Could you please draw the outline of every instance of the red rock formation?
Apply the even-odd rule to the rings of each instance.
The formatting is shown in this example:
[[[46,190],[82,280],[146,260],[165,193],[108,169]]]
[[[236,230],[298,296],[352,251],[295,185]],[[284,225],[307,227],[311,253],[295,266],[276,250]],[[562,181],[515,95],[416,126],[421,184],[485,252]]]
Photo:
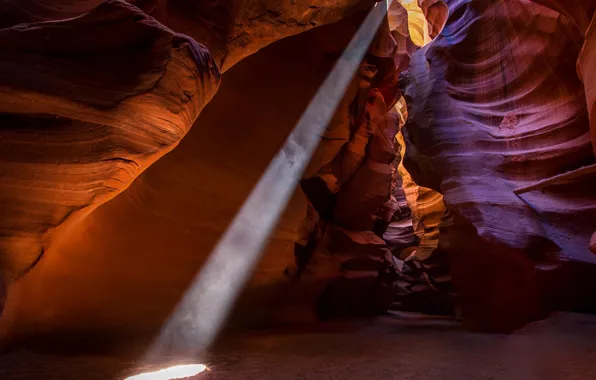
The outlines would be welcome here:
[[[443,203],[443,196],[439,193],[431,189],[419,186],[413,181],[410,175],[405,168],[402,161],[398,168],[401,177],[404,194],[407,200],[408,207],[411,209],[413,217],[412,223],[415,234],[421,239],[416,250],[416,256],[421,260],[425,260],[431,257],[434,251],[437,249],[439,240],[439,224],[445,212],[445,207]],[[402,158],[406,151],[405,142],[401,133],[397,137],[399,144],[403,147]]]
[[[372,231],[380,220],[378,213],[389,198],[395,171],[392,165],[396,157],[393,140],[399,126],[397,116],[388,112],[397,99],[397,69],[408,59],[407,42],[407,12],[397,3],[393,3],[390,14],[401,19],[383,23],[357,75],[329,126],[320,146],[303,179],[302,186],[314,209],[310,214],[318,217],[317,223],[309,223],[312,229],[305,234],[312,236],[308,245],[297,247],[297,274],[303,282],[324,283],[314,298],[323,292],[319,301],[319,314],[326,317],[341,314],[376,313],[386,307],[379,304],[382,291],[378,276],[388,251],[384,241]],[[381,210],[387,225],[393,214],[391,210]],[[395,35],[403,38],[394,39],[391,24],[400,29]]]
[[[546,6],[556,11],[565,17],[564,21],[567,22],[571,21],[572,23],[580,32],[583,35],[591,21],[593,15],[596,10],[596,1],[592,0],[531,0],[534,2]]]
[[[577,69],[580,80],[584,83],[590,125],[592,144],[595,154],[596,152],[596,77],[592,69],[596,63],[596,1],[591,0],[579,2],[571,5],[567,3],[563,4],[559,1],[547,0],[539,0],[538,2],[550,7],[564,15],[568,16],[584,38],[584,44],[580,52],[577,63]],[[595,233],[590,241],[590,250],[596,254],[596,249],[593,244]]]
[[[594,189],[588,176],[516,197],[513,189],[593,162],[583,85],[577,78],[575,64],[582,38],[564,16],[547,8],[524,1],[493,2],[477,0],[449,2],[451,17],[444,31],[429,48],[416,53],[410,69],[411,81],[408,92],[411,111],[407,127],[408,141],[416,148],[405,152],[410,156],[406,166],[418,183],[442,192],[453,219],[441,230],[439,246],[449,253],[453,282],[468,325],[485,329],[507,331],[541,316],[543,301],[536,274],[535,263],[546,261],[594,261],[587,248],[596,215]]]
[[[223,73],[241,60],[268,45],[283,38],[304,32],[314,27],[339,21],[361,11],[368,10],[376,0],[299,0],[290,2],[275,0],[256,1],[248,0],[211,0],[193,1],[167,0],[137,0],[132,2],[163,23],[178,32],[184,33],[209,47]]]
[[[7,0],[0,3],[0,22],[3,54],[0,81],[7,91],[23,91],[22,98],[11,95],[0,112],[30,116],[3,116],[16,128],[3,130],[3,153],[7,155],[11,172],[3,174],[12,185],[3,187],[1,197],[4,202],[0,264],[9,272],[7,277],[16,278],[34,264],[49,246],[54,229],[83,216],[127,187],[140,172],[175,146],[188,130],[202,107],[216,91],[219,74],[207,50],[192,39],[208,43],[220,67],[228,68],[234,63],[276,40],[327,23],[334,22],[372,5],[372,1],[351,0],[315,3],[303,1],[290,6],[274,1],[267,3],[240,1],[183,3],[179,1],[131,1],[135,6],[118,0],[52,1],[25,0],[17,2]],[[25,147],[37,149],[35,162],[19,161],[13,150]],[[42,149],[34,148],[42,124],[53,132],[45,138]],[[72,140],[80,144],[57,155],[55,147]],[[176,31],[188,33],[192,38],[177,34],[147,15],[153,15]],[[197,77],[198,83],[187,83],[184,72]],[[82,163],[86,164],[93,175],[82,173]],[[82,141],[94,142],[94,149],[88,149]],[[28,211],[34,204],[39,205],[35,213]],[[23,151],[23,156],[34,156],[30,151]]]
[[[596,153],[596,113],[595,109],[596,95],[596,79],[594,79],[593,70],[587,70],[595,64],[596,55],[595,51],[596,47],[596,28],[594,18],[596,11],[596,1],[592,0],[564,2],[557,0],[533,0],[537,3],[547,6],[565,16],[565,21],[570,22],[574,25],[585,41],[580,53],[577,64],[578,74],[585,86],[586,97],[591,126],[592,142]]]
[[[398,133],[394,139],[394,147],[396,155],[395,161],[392,163],[393,173],[392,185],[390,191],[390,197],[377,214],[380,216],[380,222],[377,229],[393,255],[403,260],[411,253],[413,249],[419,242],[420,235],[415,234],[415,229],[413,225],[413,214],[405,192],[406,184],[404,176],[407,172],[403,168],[402,161],[405,150],[402,138],[400,142],[401,133]],[[399,119],[399,126],[403,126],[405,119],[401,116],[405,113],[405,103],[402,98],[396,105],[393,110],[397,115]],[[386,211],[387,215],[383,215]]]
[[[108,1],[85,13],[70,19],[16,25],[0,30],[0,110],[3,127],[0,131],[0,171],[2,178],[0,186],[0,265],[9,277],[16,278],[32,266],[50,245],[56,229],[79,220],[97,207],[128,187],[132,180],[156,160],[175,147],[189,129],[202,108],[211,98],[220,83],[218,70],[207,50],[191,39],[174,33],[124,1]]]
[[[426,18],[428,25],[430,38],[433,39],[438,36],[443,29],[447,21],[449,13],[449,9],[445,2],[441,0],[418,0],[418,4]]]
[[[249,0],[207,0],[195,1],[173,0],[129,0],[129,2],[174,31],[185,34],[208,47],[221,71],[224,72],[239,61],[266,46],[283,38],[304,32],[315,27],[336,22],[362,11],[368,10],[377,0],[297,0],[290,2],[274,0],[257,1]],[[8,27],[16,24],[64,19],[80,15],[100,4],[111,0],[54,0],[50,2],[35,0],[4,0],[0,5],[0,27]]]
[[[410,57],[416,46],[410,38],[407,9],[395,1],[390,7],[387,23],[382,25],[360,69],[360,78],[347,93],[318,150],[302,182],[302,187],[314,207],[306,224],[312,229],[302,238],[304,244],[297,245],[298,267],[297,272],[303,282],[328,281],[319,304],[320,314],[329,315],[377,312],[388,306],[385,302],[392,297],[384,298],[384,267],[393,255],[400,256],[403,250],[417,244],[405,194],[402,189],[402,180],[397,167],[401,161],[400,147],[395,138],[400,125],[400,112],[393,109],[400,95],[398,88],[398,75],[408,67]],[[420,236],[437,244],[437,236],[430,237],[431,228],[438,236],[438,222],[443,212],[440,212],[435,224],[427,226]]]
[[[593,68],[596,64],[596,13],[593,19],[586,31],[585,36],[585,41],[579,56],[577,63],[578,75],[584,84],[589,117],[591,128],[591,135],[594,152],[596,153],[596,77]]]
[[[218,240],[316,92],[362,20],[361,16],[323,27],[279,42],[242,61],[227,72],[218,93],[206,107],[178,147],[151,166],[123,193],[100,207],[64,234],[51,246],[35,268],[11,287],[0,328],[11,337],[32,336],[36,339],[45,334],[79,333],[107,335],[113,340],[122,339],[123,334],[155,333],[208,257]],[[293,317],[311,318],[315,303],[307,286],[293,288],[284,273],[289,262],[293,261],[297,230],[307,209],[302,191],[297,191],[286,214],[275,232],[231,322],[244,324],[265,323],[278,318],[276,307],[284,301],[290,304]]]
[[[184,32],[196,40],[207,44],[220,67],[227,69],[240,60],[276,40],[305,31],[315,26],[337,21],[372,5],[373,1],[351,0],[314,3],[306,1],[285,5],[278,2],[224,1],[188,2],[149,0],[131,1],[135,6],[119,1],[88,0],[76,2],[59,0],[48,3],[35,0],[7,1],[0,3],[0,25],[3,29],[4,48],[2,84],[11,90],[23,88],[97,107],[103,107],[102,131],[91,131],[85,139],[107,141],[106,134],[120,133],[104,129],[129,116],[130,110],[112,111],[126,98],[151,92],[165,71],[170,53],[169,43],[175,47],[188,44],[190,51],[180,54],[190,54],[198,61],[201,84],[184,86],[180,89],[193,107],[186,120],[181,120],[171,139],[165,135],[150,142],[129,138],[118,154],[122,160],[85,157],[89,152],[69,154],[83,161],[105,160],[94,170],[101,170],[108,177],[113,164],[123,165],[129,173],[119,184],[109,186],[108,197],[100,197],[96,194],[80,195],[68,205],[49,205],[45,216],[30,215],[17,222],[11,217],[5,217],[6,247],[2,255],[3,265],[10,268],[12,278],[19,275],[38,258],[51,239],[44,231],[60,226],[66,215],[89,204],[97,206],[121,191],[147,166],[172,148],[186,132],[200,109],[215,91],[215,83],[207,83],[211,74],[217,82],[217,73],[205,51],[191,39],[174,33],[147,15],[152,15],[177,32]],[[48,110],[17,109],[6,104],[4,113],[43,113],[64,118],[67,124],[73,119],[94,124],[98,120],[87,120],[83,117],[74,118],[69,113],[88,113],[69,106],[58,114]],[[9,213],[20,213],[26,206],[11,202]],[[113,146],[97,144],[97,149],[108,155],[113,154]],[[60,180],[54,178],[38,188],[55,188]],[[158,115],[157,107],[153,107],[161,122],[151,121],[155,125],[168,123],[166,114]],[[41,160],[56,161],[49,152],[37,152]],[[22,172],[32,184],[39,174]],[[31,64],[24,64],[31,55],[35,56],[35,70],[31,70]],[[161,107],[173,108],[166,103],[175,99],[165,99]],[[35,137],[21,136],[21,140],[34,141]],[[34,124],[39,121],[29,118],[24,124]],[[52,138],[68,138],[65,132]],[[102,176],[93,180],[101,187]],[[128,158],[130,154],[152,156]],[[24,228],[23,224],[32,223],[37,225]],[[113,24],[99,24],[108,19]],[[145,123],[137,118],[132,123]],[[167,131],[174,126],[160,127]],[[8,155],[11,148],[7,147],[4,151]],[[42,39],[47,46],[40,47]],[[79,177],[72,181],[83,182]],[[45,203],[55,202],[46,198]],[[139,143],[144,147],[132,147]],[[72,170],[63,165],[63,170]],[[60,122],[57,118],[52,125]]]

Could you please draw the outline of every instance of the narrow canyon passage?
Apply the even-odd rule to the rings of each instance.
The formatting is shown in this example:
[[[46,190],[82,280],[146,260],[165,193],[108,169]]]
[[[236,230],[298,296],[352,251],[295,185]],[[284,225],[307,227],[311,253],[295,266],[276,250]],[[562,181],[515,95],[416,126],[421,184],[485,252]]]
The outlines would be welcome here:
[[[248,1],[108,0],[0,3],[0,379],[119,379],[178,363],[204,363],[208,369],[188,379],[405,379],[592,379],[595,375],[593,340],[596,336],[596,162],[594,143],[595,0],[562,5],[559,1],[419,0]],[[280,156],[292,166],[303,146],[287,147],[306,110],[331,108],[328,123],[319,111],[311,124],[323,123],[317,146],[301,174],[283,184],[295,189],[287,205],[262,203],[261,212],[273,209],[282,213],[253,267],[245,264],[246,283],[229,278],[228,265],[217,265],[212,287],[232,291],[231,299],[191,299],[191,307],[223,306],[224,312],[212,326],[214,342],[193,342],[191,331],[205,321],[181,306],[212,258],[271,165]],[[176,342],[168,342],[164,356],[149,364],[148,353],[162,332],[170,327],[202,351],[174,354]],[[235,252],[228,252],[230,267],[248,256],[251,233],[238,233]],[[334,97],[328,89],[337,67],[350,67],[345,91]],[[257,211],[244,221],[245,229],[256,228]],[[371,35],[370,42],[358,37],[363,31]]]

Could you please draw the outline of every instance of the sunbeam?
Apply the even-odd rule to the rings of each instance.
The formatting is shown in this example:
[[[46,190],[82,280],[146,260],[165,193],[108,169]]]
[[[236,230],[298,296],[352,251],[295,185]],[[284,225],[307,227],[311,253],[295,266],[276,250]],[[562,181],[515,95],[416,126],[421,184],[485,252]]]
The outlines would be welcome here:
[[[392,0],[384,0],[372,9],[315,95],[281,149],[275,157],[212,252],[209,258],[149,349],[146,358],[147,362],[162,361],[169,357],[195,357],[209,347],[216,337],[237,297],[252,273],[267,240],[286,206],[336,109],[386,14]]]

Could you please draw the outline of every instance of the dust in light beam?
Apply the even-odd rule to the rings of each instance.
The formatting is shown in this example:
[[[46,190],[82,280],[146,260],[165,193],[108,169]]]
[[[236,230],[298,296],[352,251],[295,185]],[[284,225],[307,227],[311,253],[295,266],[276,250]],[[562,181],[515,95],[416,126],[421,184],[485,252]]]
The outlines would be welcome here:
[[[315,95],[281,149],[274,158],[214,249],[205,264],[164,326],[160,334],[149,349],[145,358],[146,362],[154,362],[181,356],[195,358],[210,347],[220,330],[239,294],[250,277],[265,245],[286,206],[315,150],[373,39],[393,0],[383,0],[373,7]],[[157,380],[157,377],[132,377],[127,380]]]

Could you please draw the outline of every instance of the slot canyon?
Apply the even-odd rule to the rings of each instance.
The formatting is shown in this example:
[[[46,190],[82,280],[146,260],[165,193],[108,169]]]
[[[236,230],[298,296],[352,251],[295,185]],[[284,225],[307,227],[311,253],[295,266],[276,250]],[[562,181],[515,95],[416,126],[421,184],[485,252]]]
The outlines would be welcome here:
[[[596,377],[596,0],[0,0],[0,379],[121,380],[178,364],[204,364],[199,372],[174,375],[147,375],[138,379],[377,379],[582,380]]]

